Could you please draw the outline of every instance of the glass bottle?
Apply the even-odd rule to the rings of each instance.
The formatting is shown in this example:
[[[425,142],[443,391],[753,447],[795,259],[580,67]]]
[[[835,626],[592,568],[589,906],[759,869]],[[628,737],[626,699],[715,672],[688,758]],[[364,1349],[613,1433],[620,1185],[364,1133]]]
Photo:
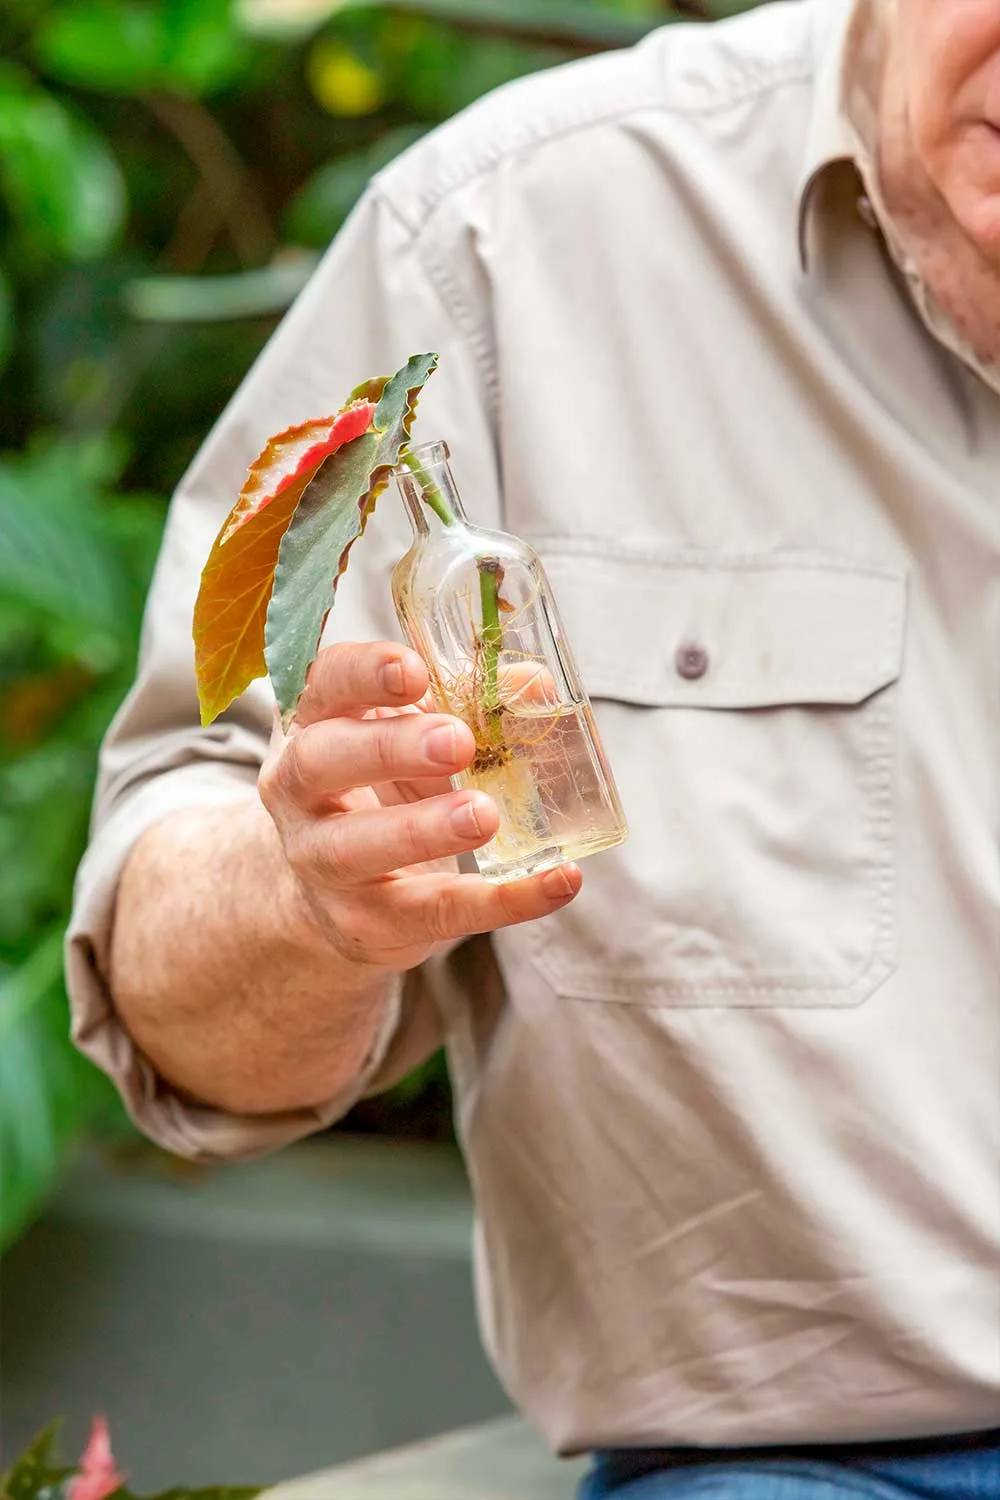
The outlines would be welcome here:
[[[394,473],[414,530],[413,542],[392,573],[393,598],[404,635],[427,664],[436,709],[460,717],[473,732],[477,749],[471,768],[451,780],[456,789],[472,787],[487,793],[496,804],[501,822],[495,837],[474,853],[479,872],[496,883],[518,879],[617,845],[627,838],[627,826],[587,696],[582,687],[540,559],[528,545],[513,536],[475,526],[466,519],[450,468],[446,443],[434,441],[407,452]]]

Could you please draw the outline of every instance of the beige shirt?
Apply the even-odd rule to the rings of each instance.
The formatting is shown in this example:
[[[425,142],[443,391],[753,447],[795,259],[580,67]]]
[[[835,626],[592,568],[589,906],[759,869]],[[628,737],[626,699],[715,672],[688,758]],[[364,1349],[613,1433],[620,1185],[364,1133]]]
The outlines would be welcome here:
[[[208,1158],[265,1150],[318,1127],[447,1034],[460,1129],[477,1199],[476,1273],[485,1342],[509,1391],[555,1446],[841,1440],[972,1429],[1000,1423],[1000,495],[1000,406],[996,392],[927,330],[860,202],[839,100],[845,0],[793,0],[714,27],[667,27],[638,47],[515,83],[437,132],[380,175],[195,461],[175,500],[151,599],[139,682],[107,741],[92,847],[82,868],[69,954],[79,1044],[116,1076],[140,1125],[170,1149]],[[116,874],[138,832],[173,809],[252,795],[272,708],[264,683],[210,730],[198,729],[189,628],[199,569],[249,462],[273,430],[336,405],[357,380],[430,347],[442,355],[419,411],[418,436],[447,438],[468,510],[530,539],[545,559],[631,820],[630,842],[587,863],[582,895],[560,914],[462,946],[396,996],[366,1075],[326,1109],[259,1121],[184,1106],[153,1074],[114,1018],[105,977]],[[344,638],[395,635],[387,572],[407,541],[400,505],[388,494],[348,576],[330,628]],[[701,679],[678,675],[675,650],[695,640],[709,656]]]

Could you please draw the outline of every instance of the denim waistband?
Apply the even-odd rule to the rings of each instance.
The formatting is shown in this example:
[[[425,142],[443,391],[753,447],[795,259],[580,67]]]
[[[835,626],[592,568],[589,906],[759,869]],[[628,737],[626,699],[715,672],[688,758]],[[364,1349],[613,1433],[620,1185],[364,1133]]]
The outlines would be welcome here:
[[[816,1460],[849,1465],[910,1458],[931,1459],[961,1452],[1000,1450],[1000,1432],[999,1428],[913,1438],[841,1443],[724,1447],[675,1447],[604,1450],[595,1455],[603,1477],[618,1484],[666,1469],[720,1462],[783,1460]]]

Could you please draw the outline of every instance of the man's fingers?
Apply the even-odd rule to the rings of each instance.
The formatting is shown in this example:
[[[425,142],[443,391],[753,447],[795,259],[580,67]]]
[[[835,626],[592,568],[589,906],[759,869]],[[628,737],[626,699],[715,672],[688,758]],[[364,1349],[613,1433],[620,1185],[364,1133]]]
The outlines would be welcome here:
[[[352,788],[427,777],[452,775],[468,766],[476,752],[472,732],[459,720],[441,715],[407,714],[365,720],[342,718],[312,723],[290,738],[282,751],[276,774],[284,795],[299,808],[320,810],[336,794]]]
[[[582,885],[582,873],[576,864],[565,864],[539,875],[501,885],[490,884],[477,875],[417,875],[399,880],[389,889],[386,914],[399,934],[398,943],[420,940],[435,944],[454,941],[473,934],[489,932],[550,914],[573,899]]]
[[[494,803],[483,792],[459,792],[398,806],[340,814],[310,822],[298,835],[294,858],[299,875],[322,887],[342,887],[364,883],[408,866],[448,857],[480,847],[495,834],[499,819]]]
[[[389,642],[342,642],[321,649],[311,667],[294,721],[300,726],[376,707],[399,707],[419,701],[429,688],[427,670],[417,653],[409,648]]]

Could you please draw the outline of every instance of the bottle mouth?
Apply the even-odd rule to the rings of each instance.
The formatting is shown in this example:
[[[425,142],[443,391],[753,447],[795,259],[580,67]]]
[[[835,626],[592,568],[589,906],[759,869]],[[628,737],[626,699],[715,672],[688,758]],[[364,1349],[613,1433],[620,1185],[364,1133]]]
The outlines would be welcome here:
[[[414,447],[408,445],[403,454],[424,468],[447,462],[450,457],[450,451],[447,443],[442,439],[422,443]],[[401,457],[400,467],[404,467],[404,461]]]

